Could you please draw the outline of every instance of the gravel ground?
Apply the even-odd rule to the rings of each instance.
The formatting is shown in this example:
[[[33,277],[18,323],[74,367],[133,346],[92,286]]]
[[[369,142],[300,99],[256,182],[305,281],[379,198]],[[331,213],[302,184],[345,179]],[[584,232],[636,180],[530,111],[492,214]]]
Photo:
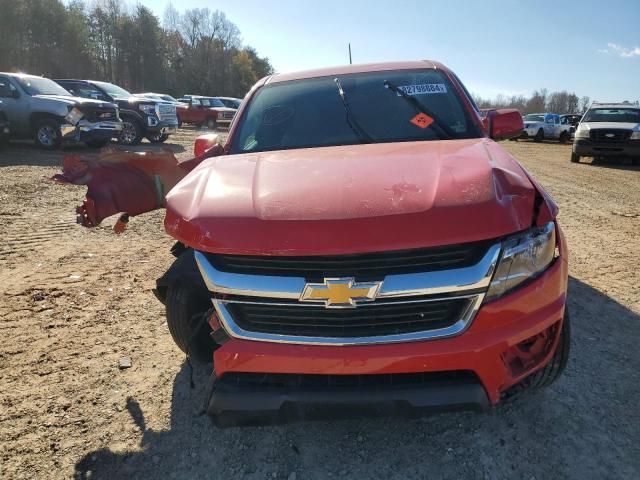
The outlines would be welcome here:
[[[12,144],[0,157],[0,326],[3,335],[0,350],[0,479],[61,478],[184,478],[313,479],[317,478],[442,479],[476,478],[569,479],[640,478],[640,362],[637,352],[640,324],[639,256],[640,248],[640,169],[621,164],[570,164],[570,146],[550,143],[506,142],[505,146],[545,185],[561,207],[561,219],[571,250],[570,305],[573,325],[572,354],[565,376],[548,391],[486,413],[443,414],[416,419],[377,419],[303,423],[283,426],[218,430],[200,412],[208,372],[201,368],[192,373],[170,338],[161,305],[150,292],[155,280],[171,262],[171,239],[163,233],[161,212],[131,220],[128,232],[119,238],[109,231],[114,219],[90,231],[75,225],[74,207],[82,200],[84,189],[56,185],[45,180],[57,171],[61,153],[44,153],[27,144]],[[186,129],[171,138],[168,145],[182,158],[188,158],[196,132]],[[119,370],[119,360],[129,356],[133,367]],[[84,147],[68,148],[81,154],[93,154]]]

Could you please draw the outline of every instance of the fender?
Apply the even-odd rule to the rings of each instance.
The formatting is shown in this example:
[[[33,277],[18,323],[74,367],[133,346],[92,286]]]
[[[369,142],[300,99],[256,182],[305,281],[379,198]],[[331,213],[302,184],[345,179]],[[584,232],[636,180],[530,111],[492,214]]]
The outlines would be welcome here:
[[[145,116],[144,118],[140,113],[135,110],[128,109],[124,109],[120,108],[120,117],[128,116],[133,117],[137,120],[144,126],[146,126]]]
[[[43,119],[50,119],[61,122],[64,122],[64,117],[47,112],[32,112],[29,118],[30,122],[30,126],[32,130],[34,130],[37,122]]]

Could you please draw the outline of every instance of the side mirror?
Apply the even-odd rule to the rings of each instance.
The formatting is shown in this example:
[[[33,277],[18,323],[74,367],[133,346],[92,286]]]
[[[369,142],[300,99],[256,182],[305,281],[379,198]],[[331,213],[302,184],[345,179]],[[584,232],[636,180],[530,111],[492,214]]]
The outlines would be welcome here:
[[[495,110],[491,110],[487,112],[487,120],[489,137],[495,140],[500,140],[514,138],[520,135],[524,127],[522,116],[518,110],[514,109],[499,109]]]
[[[223,147],[220,143],[220,138],[218,134],[211,134],[200,135],[196,140],[194,146],[194,154],[197,158],[206,154],[206,157],[213,157],[221,155],[225,153]]]

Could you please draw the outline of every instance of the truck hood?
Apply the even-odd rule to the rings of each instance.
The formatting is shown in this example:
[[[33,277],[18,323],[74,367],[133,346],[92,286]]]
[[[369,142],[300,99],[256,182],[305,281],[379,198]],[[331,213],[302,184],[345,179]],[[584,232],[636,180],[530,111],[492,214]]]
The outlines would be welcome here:
[[[290,150],[225,156],[207,159],[177,184],[167,195],[167,213],[165,224],[168,233],[185,244],[200,250],[225,253],[276,255],[307,255],[353,253],[396,250],[461,243],[496,238],[529,228],[532,222],[536,189],[522,167],[494,141],[481,139],[376,144]]]
[[[75,106],[80,105],[103,106],[107,107],[108,106],[114,107],[115,105],[104,101],[73,96],[57,95],[36,95],[33,97],[37,98],[53,100]]]

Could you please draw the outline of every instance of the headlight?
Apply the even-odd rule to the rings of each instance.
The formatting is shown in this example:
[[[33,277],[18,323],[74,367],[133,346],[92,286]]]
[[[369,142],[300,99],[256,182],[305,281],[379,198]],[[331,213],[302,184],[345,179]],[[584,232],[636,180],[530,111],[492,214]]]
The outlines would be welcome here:
[[[526,232],[509,238],[504,242],[500,259],[485,299],[491,300],[499,297],[526,281],[537,276],[551,264],[555,255],[556,243],[555,222],[549,222],[544,227],[532,229]]]
[[[633,140],[640,140],[640,131],[637,131],[632,133],[630,138]]]
[[[142,104],[143,105],[139,105],[139,109],[148,115],[155,115],[156,113],[156,105]]]
[[[586,139],[590,138],[590,129],[585,125],[584,124],[580,124],[577,129],[575,133],[575,138],[580,139]]]

